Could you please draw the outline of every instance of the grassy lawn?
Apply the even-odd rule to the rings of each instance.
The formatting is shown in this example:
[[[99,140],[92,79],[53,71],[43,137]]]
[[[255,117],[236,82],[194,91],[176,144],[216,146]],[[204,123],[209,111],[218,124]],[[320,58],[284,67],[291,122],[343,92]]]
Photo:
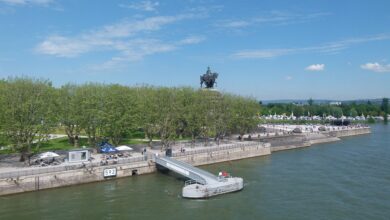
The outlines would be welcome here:
[[[32,153],[37,153],[49,151],[60,150],[68,150],[75,149],[74,146],[68,143],[68,139],[65,137],[63,138],[61,138],[50,140],[46,142],[41,142],[39,148],[39,150],[36,145],[33,146],[31,150]],[[3,150],[0,151],[0,154],[3,154],[18,153],[10,148],[9,149]],[[87,145],[87,139],[81,139],[79,140],[80,146]]]
[[[121,144],[125,145],[129,145],[142,144],[146,144],[149,142],[147,141],[146,141],[138,139],[125,139],[123,140],[122,140]]]
[[[52,131],[51,132],[51,133],[56,134],[61,134],[65,135],[66,134],[65,132],[65,128],[63,126],[59,126],[57,127]],[[85,131],[83,130],[81,130],[80,135],[86,135]]]
[[[75,147],[68,142],[68,138],[64,137],[64,138],[53,139],[46,142],[42,142],[39,147],[39,149],[38,149],[35,147],[32,148],[32,151],[35,153],[47,151],[62,150],[68,150],[75,149]],[[87,145],[87,139],[85,138],[80,138],[79,141],[79,145],[80,147],[86,145]]]

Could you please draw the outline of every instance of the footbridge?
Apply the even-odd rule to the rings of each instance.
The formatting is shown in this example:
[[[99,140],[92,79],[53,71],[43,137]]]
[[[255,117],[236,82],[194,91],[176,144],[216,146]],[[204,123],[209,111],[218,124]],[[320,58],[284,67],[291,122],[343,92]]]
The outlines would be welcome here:
[[[165,156],[156,156],[155,159],[156,164],[157,164],[168,169],[177,173],[193,180],[200,184],[205,185],[214,184],[219,182],[218,177],[206,171],[193,166],[187,163]]]

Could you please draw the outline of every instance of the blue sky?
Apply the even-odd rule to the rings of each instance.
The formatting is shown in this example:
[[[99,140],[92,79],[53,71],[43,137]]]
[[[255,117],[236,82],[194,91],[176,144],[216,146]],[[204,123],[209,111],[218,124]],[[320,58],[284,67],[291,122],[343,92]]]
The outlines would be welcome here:
[[[342,99],[377,98],[390,97],[390,1],[383,0],[357,1],[275,1],[226,0],[222,1],[188,0],[103,1],[61,0],[0,0],[0,77],[27,76],[51,79],[56,87],[68,82],[81,83],[89,81],[130,85],[145,84],[167,86],[186,86],[199,87],[199,75],[203,74],[208,66],[219,73],[218,90],[264,99]]]

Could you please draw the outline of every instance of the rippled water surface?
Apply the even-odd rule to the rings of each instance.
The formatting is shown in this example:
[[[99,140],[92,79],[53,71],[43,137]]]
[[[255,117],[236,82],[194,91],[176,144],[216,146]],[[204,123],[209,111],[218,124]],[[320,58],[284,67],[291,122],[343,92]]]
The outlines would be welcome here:
[[[374,125],[372,134],[345,138],[339,142],[318,145],[308,148],[274,153],[270,156],[255,158],[201,167],[215,173],[221,170],[228,170],[234,175],[243,177],[246,183],[243,191],[204,200],[188,200],[180,197],[183,181],[172,176],[159,173],[71,187],[0,197],[0,219],[156,219],[280,219],[390,219],[390,126]]]

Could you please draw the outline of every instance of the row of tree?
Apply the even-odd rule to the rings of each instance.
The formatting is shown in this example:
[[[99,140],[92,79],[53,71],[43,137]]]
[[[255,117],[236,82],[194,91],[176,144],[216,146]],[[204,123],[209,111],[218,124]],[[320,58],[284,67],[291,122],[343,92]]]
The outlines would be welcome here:
[[[15,149],[21,153],[23,161],[30,151],[33,144],[38,144],[50,134],[53,130],[59,127],[65,131],[71,144],[78,146],[79,136],[84,133],[88,138],[89,145],[94,146],[105,137],[115,144],[120,144],[123,138],[129,138],[134,131],[142,131],[150,142],[156,137],[160,139],[164,147],[168,146],[179,137],[189,137],[193,140],[200,138],[214,138],[219,139],[229,134],[236,133],[243,134],[255,128],[260,106],[256,100],[210,90],[198,90],[186,87],[170,88],[145,86],[137,87],[131,87],[114,84],[104,84],[90,83],[81,85],[67,84],[59,88],[53,87],[50,81],[46,80],[27,78],[10,78],[0,82],[0,134],[9,141]]]
[[[316,115],[318,116],[331,115],[335,117],[348,116],[354,117],[363,115],[366,116],[383,116],[389,113],[388,108],[388,99],[384,98],[381,104],[374,104],[368,101],[367,103],[343,103],[339,106],[326,104],[313,104],[313,101],[309,100],[307,105],[298,105],[291,103],[286,104],[278,103],[275,104],[271,103],[267,105],[263,105],[261,109],[261,115],[270,115],[275,114],[280,115],[284,114],[289,115],[292,113],[297,117],[302,116],[311,116]]]

